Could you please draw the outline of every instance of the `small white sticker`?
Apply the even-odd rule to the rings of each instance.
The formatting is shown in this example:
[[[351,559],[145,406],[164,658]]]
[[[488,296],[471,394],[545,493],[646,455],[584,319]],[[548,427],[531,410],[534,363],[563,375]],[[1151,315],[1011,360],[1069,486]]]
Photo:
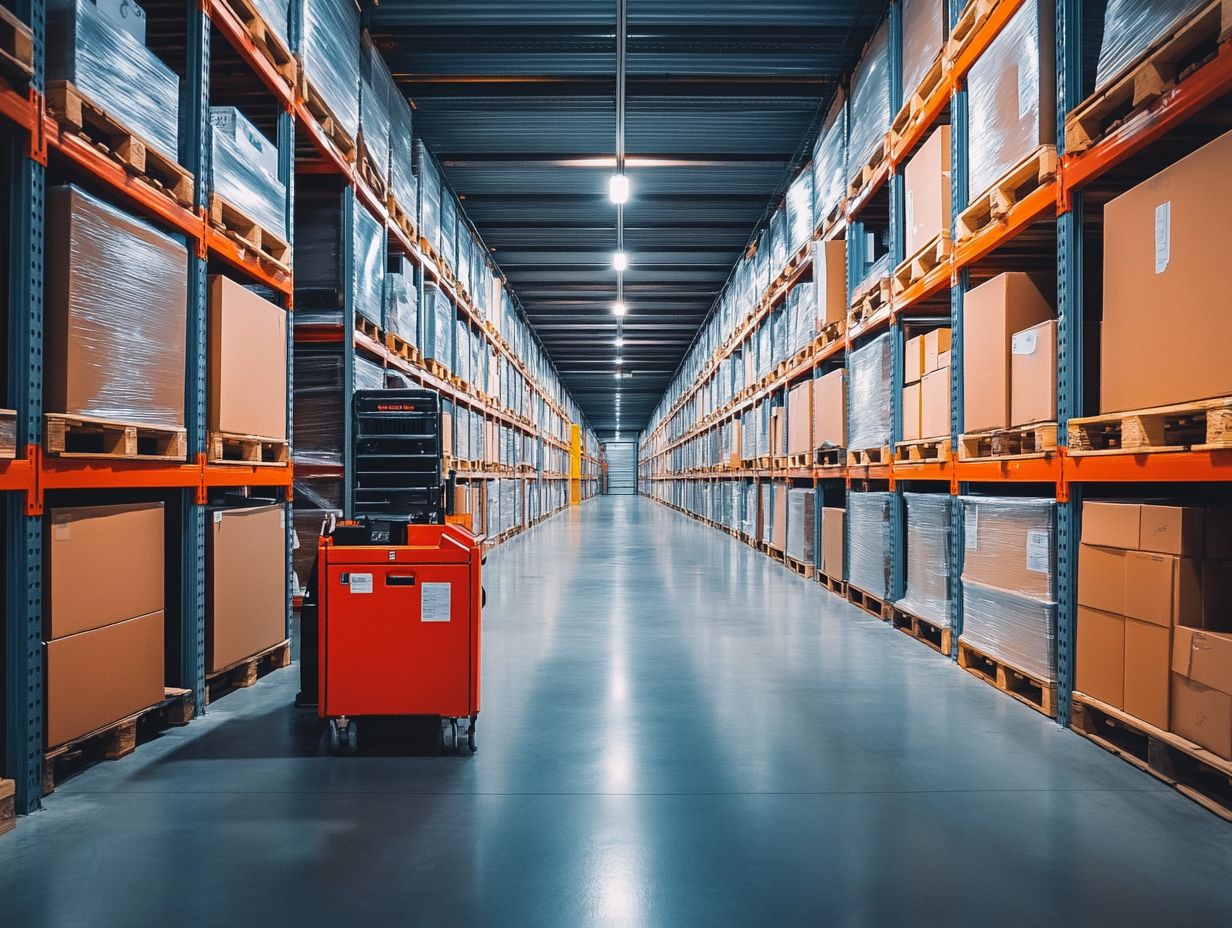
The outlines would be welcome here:
[[[373,593],[373,574],[369,573],[350,573],[349,588],[351,593],[356,594],[369,594]]]
[[[279,514],[280,516],[280,528],[285,529],[286,527],[286,513],[285,509],[281,509]]]
[[[421,585],[422,604],[421,609],[421,622],[449,622],[451,618],[451,583],[426,582]]]
[[[978,544],[978,509],[974,506],[969,506],[964,511],[964,528],[965,550],[970,551],[977,550]]]
[[[905,225],[908,230],[913,230],[914,226],[914,191],[906,190],[905,213]]]
[[[218,510],[213,512],[213,521],[216,525],[223,521],[223,515],[222,511]]]
[[[53,539],[57,541],[66,541],[70,539],[71,535],[71,524],[66,520],[64,521],[57,521],[53,522]]]
[[[1031,572],[1050,573],[1050,532],[1041,530],[1028,530],[1026,541],[1026,569]]]
[[[1033,329],[1015,334],[1012,339],[1012,354],[1022,356],[1030,356],[1035,354],[1037,348],[1038,338],[1038,332]]]
[[[1167,201],[1158,205],[1155,210],[1155,273],[1160,274],[1167,270],[1170,262],[1171,214],[1171,202]]]

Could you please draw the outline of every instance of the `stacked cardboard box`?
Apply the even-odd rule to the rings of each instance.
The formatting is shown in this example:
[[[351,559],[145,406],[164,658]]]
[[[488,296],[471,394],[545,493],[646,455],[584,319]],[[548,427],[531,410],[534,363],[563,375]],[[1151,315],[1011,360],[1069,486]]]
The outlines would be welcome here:
[[[813,407],[814,385],[813,380],[807,380],[789,389],[787,400],[787,444],[786,453],[790,455],[809,454],[813,448],[812,432],[813,428]]]
[[[215,275],[209,279],[209,391],[208,420],[209,430],[278,440],[286,440],[287,312],[224,275]]]
[[[841,368],[823,375],[814,381],[813,403],[812,444],[815,449],[845,448],[846,444],[846,404],[845,371]]]
[[[786,555],[805,564],[813,564],[815,555],[815,505],[818,491],[810,487],[806,488],[790,487],[786,489],[787,503]]]
[[[904,389],[902,393],[903,441],[950,435],[950,342],[951,330],[947,327],[940,327],[907,340],[905,347]]]
[[[1222,648],[1221,633],[1232,632],[1232,567],[1227,512],[1155,502],[1087,502],[1083,508],[1083,528],[1078,571],[1078,627],[1076,689],[1161,729],[1171,729],[1230,758],[1229,727],[1217,725],[1219,698],[1220,668],[1206,652]],[[1195,680],[1193,654],[1199,655]],[[1173,704],[1180,692],[1179,709]]]
[[[848,307],[846,253],[846,241],[840,240],[817,241],[814,246],[813,267],[813,292],[817,301],[816,326],[818,335],[831,324],[845,322]]]
[[[822,573],[831,579],[840,580],[845,578],[845,522],[846,510],[840,507],[824,507],[822,513],[822,535],[821,568]]]
[[[47,676],[46,719],[47,747],[54,747],[78,738],[160,702],[164,694],[164,513],[162,503],[60,508],[51,511],[47,558],[49,594],[45,626]]]
[[[909,161],[904,172],[905,204],[905,254],[909,257],[913,256],[941,234],[948,235],[951,227],[951,196],[950,165],[951,147],[950,126],[942,125],[933,131]]]
[[[278,505],[214,510],[206,550],[206,673],[215,673],[279,643],[287,637],[286,618],[287,607],[284,544],[286,527],[284,506]]]

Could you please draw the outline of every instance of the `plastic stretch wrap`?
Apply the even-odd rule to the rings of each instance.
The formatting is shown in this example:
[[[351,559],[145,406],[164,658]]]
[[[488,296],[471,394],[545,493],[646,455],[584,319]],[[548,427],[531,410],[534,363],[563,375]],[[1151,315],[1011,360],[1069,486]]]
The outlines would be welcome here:
[[[1018,595],[1052,603],[1055,597],[1054,586],[1055,549],[1054,544],[1055,502],[1049,499],[987,496],[962,496],[961,500],[963,519],[963,582],[972,581]]]
[[[789,339],[788,354],[792,356],[807,347],[816,333],[816,300],[814,284],[810,282],[805,282],[796,285],[788,294],[788,301],[791,329]]]
[[[1046,681],[1055,681],[1055,655],[1056,609],[1055,604],[1013,595],[1002,590],[963,580],[963,627],[961,639],[973,647],[1026,673]]]
[[[1104,25],[1096,72],[1096,91],[1119,78],[1128,66],[1136,61],[1152,44],[1207,4],[1210,0],[1107,0],[1104,12]]]
[[[184,244],[73,186],[51,188],[48,195],[47,236],[48,249],[45,297],[46,351],[45,402],[47,411],[172,427],[185,426],[185,380],[188,252]]]
[[[907,565],[905,594],[899,605],[905,610],[938,626],[948,627],[950,623],[950,606],[954,573],[952,569],[950,553],[952,497],[939,493],[903,493],[906,506],[906,553]]]
[[[904,0],[902,15],[903,54],[902,75],[902,102],[906,105],[940,54],[945,43],[947,9],[946,0]]]
[[[210,189],[263,228],[286,241],[286,186],[278,180],[278,154],[276,146],[253,126],[239,111],[231,107],[213,107],[211,111],[212,156],[211,160]]]
[[[413,273],[399,271],[387,273],[385,280],[385,309],[383,326],[384,330],[397,336],[405,341],[417,346],[420,342],[419,333],[418,293],[414,280]]]
[[[891,335],[887,333],[876,338],[864,347],[851,352],[848,361],[848,448],[863,450],[887,446],[890,441],[891,417]]]
[[[972,66],[968,78],[969,148],[969,185],[971,198],[978,197],[1041,144],[1052,144],[1055,140],[1055,51],[1051,0],[1027,0]]]
[[[883,139],[890,123],[889,88],[888,23],[883,23],[864,50],[864,54],[852,77],[850,110],[851,116],[848,143],[847,176],[849,180],[857,177]]]
[[[848,554],[847,572],[850,583],[862,591],[884,599],[889,595],[891,560],[891,507],[894,503],[894,494],[886,492],[850,492],[848,496],[846,523]]]
[[[747,461],[757,457],[758,438],[757,429],[757,416],[755,411],[748,411],[741,417],[741,459]]]
[[[343,434],[343,360],[339,352],[297,349],[294,353],[294,392],[293,421],[294,429],[293,460],[296,465],[324,465],[341,466]]]
[[[381,324],[384,295],[384,277],[386,262],[385,230],[382,224],[356,200],[352,200],[354,207],[353,219],[354,291],[355,311],[378,326]]]
[[[790,255],[789,229],[787,212],[785,206],[779,208],[772,214],[768,228],[770,246],[769,265],[767,275],[767,287],[769,282],[776,279],[785,267]]]
[[[350,292],[357,313],[377,325],[381,324],[384,297],[385,249],[384,228],[354,197],[345,192],[333,178],[309,175],[297,180],[295,194],[295,278],[297,319],[306,320],[322,314],[336,320],[343,308],[346,291]],[[352,234],[350,240],[343,241],[348,209],[350,213]],[[349,254],[352,264],[351,279],[346,279],[346,263]]]
[[[391,101],[398,91],[381,55],[376,49],[369,36],[365,32],[362,43],[361,81],[360,90],[360,132],[369,157],[381,178],[387,181],[390,161]]]
[[[758,540],[768,542],[773,536],[773,485],[768,483],[758,484],[760,497],[760,512]]]
[[[458,203],[452,192],[442,184],[439,232],[437,245],[444,260],[450,268],[456,271],[458,266],[457,253]]]
[[[792,182],[787,191],[785,205],[785,214],[788,256],[793,255],[810,240],[815,227],[813,177],[812,171],[806,169]]]
[[[454,363],[452,372],[466,383],[471,381],[471,370],[470,329],[468,325],[463,319],[455,318]]]
[[[846,98],[840,90],[837,94],[819,134],[813,157],[814,191],[816,220],[819,224],[842,202],[846,193],[847,125]]]
[[[787,358],[790,326],[788,306],[784,301],[772,310],[769,317],[771,330],[771,368],[776,367]]]
[[[771,410],[771,405],[768,400],[764,400],[755,408],[755,415],[757,419],[757,456],[762,457],[771,455],[771,436],[770,432]]]
[[[414,172],[417,178],[418,200],[418,233],[435,247],[439,247],[440,233],[442,187],[440,170],[431,154],[421,140],[414,140]]]
[[[431,325],[432,334],[430,348],[432,353],[429,357],[452,371],[454,364],[455,344],[455,312],[452,302],[439,289],[433,288],[433,309],[431,319],[425,323]]]
[[[360,14],[354,0],[302,0],[303,6],[299,53],[304,75],[328,107],[344,132],[354,140],[359,127],[360,41]]]
[[[418,183],[414,170],[414,149],[412,112],[405,99],[395,87],[395,95],[390,102],[390,186],[393,197],[405,213],[418,223]]]
[[[289,48],[290,44],[289,37],[289,0],[252,0],[253,4],[269,31],[273,32],[285,47]]]
[[[153,150],[174,161],[178,156],[179,77],[137,38],[110,19],[90,0],[48,0],[47,12],[46,78],[48,82],[68,81],[73,83],[77,91],[145,141]]]
[[[816,491],[811,488],[797,488],[793,487],[788,489],[787,555],[797,560],[810,565],[814,563],[815,545],[815,515]]]
[[[865,270],[856,288],[857,292],[862,288],[889,276],[892,269],[890,256],[888,252],[865,266]]]

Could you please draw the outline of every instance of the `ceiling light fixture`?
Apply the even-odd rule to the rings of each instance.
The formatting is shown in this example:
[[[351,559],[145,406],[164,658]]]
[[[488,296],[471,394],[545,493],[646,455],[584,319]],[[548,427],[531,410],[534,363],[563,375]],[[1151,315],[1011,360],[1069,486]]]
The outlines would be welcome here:
[[[620,348],[624,346],[624,342],[623,338],[618,336],[614,342],[615,347]]]
[[[627,305],[621,300],[616,300],[612,306],[612,311],[615,316],[624,316],[627,312]]]
[[[622,205],[628,202],[630,195],[630,185],[628,177],[623,173],[616,173],[611,176],[609,183],[609,196],[612,202],[618,205]]]
[[[618,272],[623,272],[627,270],[629,266],[629,259],[627,254],[623,251],[616,251],[613,255],[613,269]]]

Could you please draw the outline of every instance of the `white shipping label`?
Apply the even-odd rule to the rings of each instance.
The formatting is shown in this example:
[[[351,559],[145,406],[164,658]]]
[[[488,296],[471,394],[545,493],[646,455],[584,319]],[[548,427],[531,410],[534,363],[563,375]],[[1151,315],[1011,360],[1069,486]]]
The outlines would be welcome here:
[[[974,506],[964,509],[964,528],[965,550],[972,551],[976,550],[978,546],[978,509]]]
[[[1030,356],[1035,354],[1037,348],[1038,338],[1038,332],[1034,329],[1016,333],[1012,339],[1012,353],[1015,355],[1026,356]]]
[[[356,594],[369,594],[373,593],[374,586],[373,581],[373,574],[369,573],[351,573],[349,579],[349,588],[351,593]]]
[[[213,522],[216,524],[220,524],[223,520],[223,513],[220,509],[213,512]]]
[[[1026,546],[1026,569],[1031,572],[1050,573],[1051,559],[1050,532],[1041,530],[1027,531]]]
[[[449,622],[451,618],[451,583],[426,582],[421,584],[421,622]]]
[[[914,227],[914,191],[907,189],[905,204],[905,223],[906,227],[909,231],[913,231]]]
[[[1171,202],[1167,201],[1158,205],[1155,210],[1155,273],[1160,274],[1167,270],[1170,262],[1171,216]]]

